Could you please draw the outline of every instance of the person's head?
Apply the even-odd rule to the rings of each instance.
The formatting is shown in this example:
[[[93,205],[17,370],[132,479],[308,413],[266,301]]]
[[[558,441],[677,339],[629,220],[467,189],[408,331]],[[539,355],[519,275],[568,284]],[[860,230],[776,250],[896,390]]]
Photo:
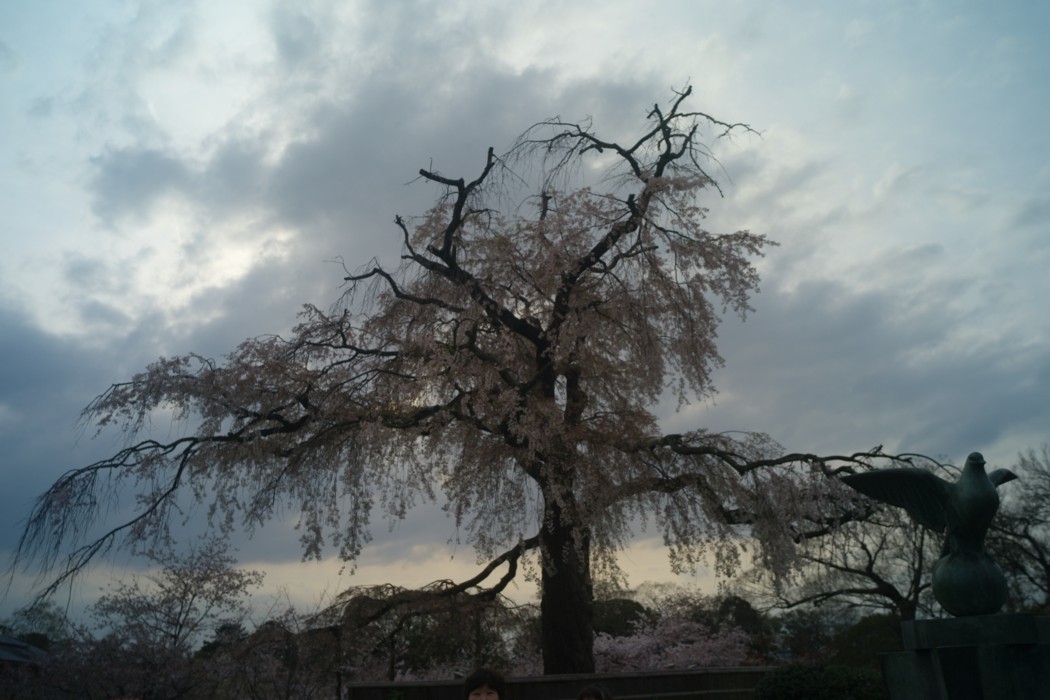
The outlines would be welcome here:
[[[600,685],[589,685],[581,690],[577,696],[577,700],[613,700],[613,697],[609,691],[604,687]]]
[[[479,668],[465,678],[464,683],[465,699],[470,700],[506,700],[504,679],[501,675],[487,668]]]

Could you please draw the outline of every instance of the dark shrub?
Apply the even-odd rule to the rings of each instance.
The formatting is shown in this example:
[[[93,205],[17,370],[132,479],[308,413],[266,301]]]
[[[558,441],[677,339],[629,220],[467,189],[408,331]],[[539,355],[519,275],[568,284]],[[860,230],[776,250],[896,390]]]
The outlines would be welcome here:
[[[900,620],[896,615],[883,614],[866,616],[851,626],[838,633],[833,640],[832,646],[834,653],[829,662],[835,665],[879,669],[879,653],[902,651]]]
[[[880,673],[872,669],[804,664],[792,664],[780,668],[764,677],[754,689],[754,699],[759,700],[887,700],[888,696]]]

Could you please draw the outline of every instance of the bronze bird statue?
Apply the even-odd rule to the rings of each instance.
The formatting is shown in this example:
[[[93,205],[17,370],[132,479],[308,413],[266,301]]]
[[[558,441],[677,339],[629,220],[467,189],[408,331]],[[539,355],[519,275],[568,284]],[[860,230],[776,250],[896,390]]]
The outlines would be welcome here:
[[[940,557],[933,569],[933,595],[946,611],[955,616],[991,614],[1001,609],[1006,597],[1006,582],[1002,571],[985,551],[985,536],[999,505],[998,486],[1018,477],[1012,472],[1003,468],[986,473],[984,457],[978,451],[968,456],[959,479],[953,483],[920,468],[895,468],[845,476],[842,481],[861,493],[881,502],[904,508],[915,521],[933,531],[946,534]]]

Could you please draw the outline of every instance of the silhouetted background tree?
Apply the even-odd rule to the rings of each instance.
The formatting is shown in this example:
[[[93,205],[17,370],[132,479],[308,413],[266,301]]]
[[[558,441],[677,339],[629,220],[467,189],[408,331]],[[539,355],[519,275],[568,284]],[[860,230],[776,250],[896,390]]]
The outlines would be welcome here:
[[[1038,450],[1031,448],[1019,454],[1017,464],[1012,469],[1019,477],[1020,486],[1005,495],[1000,511],[993,523],[987,539],[987,549],[1006,573],[1010,594],[1007,605],[1013,610],[1025,610],[1042,614],[1050,613],[1050,445],[1044,444]]]

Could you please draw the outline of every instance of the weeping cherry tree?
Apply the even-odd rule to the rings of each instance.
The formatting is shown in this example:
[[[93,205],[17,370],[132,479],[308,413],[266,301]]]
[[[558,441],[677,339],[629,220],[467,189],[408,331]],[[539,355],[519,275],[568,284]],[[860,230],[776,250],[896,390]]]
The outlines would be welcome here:
[[[541,591],[543,660],[545,673],[594,671],[591,567],[609,565],[641,521],[661,528],[673,565],[685,570],[712,559],[723,574],[737,567],[744,543],[753,543],[757,560],[778,571],[790,564],[794,541],[849,515],[848,508],[825,496],[838,487],[826,476],[885,457],[879,449],[842,456],[787,454],[761,432],[663,434],[656,408],[712,396],[712,372],[721,365],[715,335],[722,312],[745,315],[760,280],[753,261],[773,242],[749,231],[714,233],[705,229],[704,199],[720,196],[707,143],[752,129],[687,109],[688,88],[650,109],[636,140],[606,140],[587,122],[545,121],[527,129],[502,156],[490,148],[473,179],[452,177],[430,168],[418,172],[438,193],[436,204],[419,219],[396,218],[391,231],[403,239],[399,265],[374,263],[347,272],[342,295],[331,308],[307,305],[290,335],[252,338],[218,361],[193,354],[159,360],[127,382],[114,385],[85,408],[84,420],[101,428],[116,424],[127,433],[127,445],[110,458],[67,472],[40,497],[26,525],[18,556],[43,561],[53,591],[100,553],[155,538],[168,531],[187,496],[207,505],[215,529],[253,528],[289,506],[299,512],[304,554],[318,558],[332,547],[348,562],[361,554],[375,510],[401,519],[422,499],[439,499],[478,555],[479,574],[442,591],[495,597],[519,574],[519,564],[534,560]],[[129,484],[138,496],[134,513],[83,538],[104,515],[113,483]],[[149,417],[159,410],[186,419],[186,434],[160,439],[149,434]]]

